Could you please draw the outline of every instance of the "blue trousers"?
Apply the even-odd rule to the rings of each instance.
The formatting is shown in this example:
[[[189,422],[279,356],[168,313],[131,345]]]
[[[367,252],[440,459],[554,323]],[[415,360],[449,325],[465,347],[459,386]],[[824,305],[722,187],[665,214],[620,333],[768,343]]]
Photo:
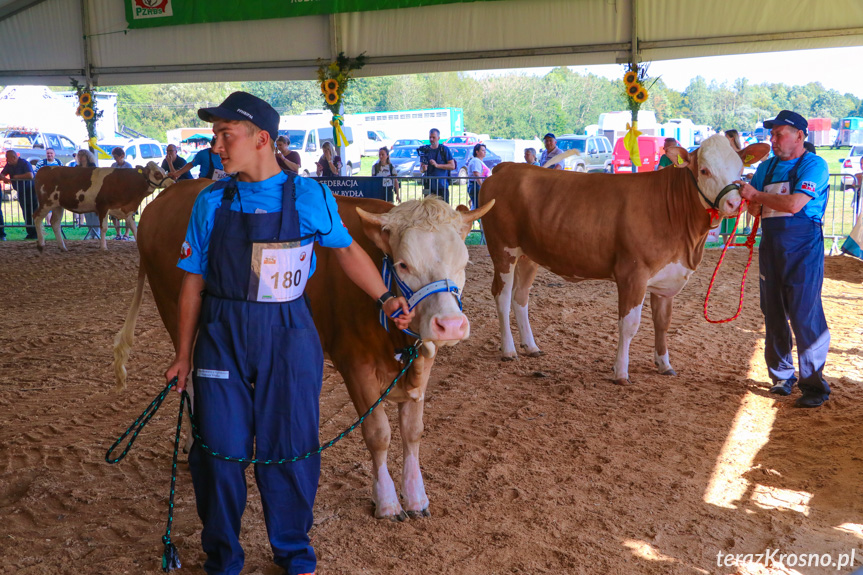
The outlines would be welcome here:
[[[765,318],[765,361],[772,381],[787,380],[796,381],[804,395],[829,395],[830,389],[822,374],[829,348],[830,335],[823,310],[821,295],[824,272],[824,245],[821,227],[799,213],[793,217],[767,219],[762,222],[763,234],[759,252],[761,308]],[[792,332],[797,345],[799,369],[799,382],[796,377],[792,354]]]
[[[236,457],[274,459],[297,456],[318,447],[319,402],[323,358],[318,337],[302,298],[288,305],[258,304],[208,297],[204,299],[201,324],[195,350],[195,415],[204,443],[214,451]],[[320,455],[294,463],[255,466],[255,477],[261,496],[267,529],[275,561],[291,575],[315,572],[316,559],[308,534],[313,522],[313,506],[320,474]],[[203,524],[202,545],[208,557],[204,567],[209,575],[239,575],[244,563],[244,552],[238,540],[247,493],[245,471],[248,465],[221,460],[204,452],[196,440],[189,457],[199,514]]]

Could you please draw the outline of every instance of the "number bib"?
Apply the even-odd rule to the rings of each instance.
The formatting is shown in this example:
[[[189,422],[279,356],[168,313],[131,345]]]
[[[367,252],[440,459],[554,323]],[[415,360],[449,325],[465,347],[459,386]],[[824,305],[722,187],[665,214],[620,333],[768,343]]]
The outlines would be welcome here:
[[[216,181],[223,179],[230,176],[231,175],[221,169],[215,168],[213,174],[212,179]]]
[[[790,193],[789,182],[784,182],[772,183],[764,187],[764,192],[767,193],[781,195],[789,195]],[[766,206],[762,206],[762,218],[785,217],[793,217],[792,213],[775,210]]]
[[[314,241],[302,247],[298,242],[275,242],[273,243],[254,243],[253,247],[248,295],[250,301],[270,303],[280,303],[294,300],[302,296],[308,279],[313,251]]]

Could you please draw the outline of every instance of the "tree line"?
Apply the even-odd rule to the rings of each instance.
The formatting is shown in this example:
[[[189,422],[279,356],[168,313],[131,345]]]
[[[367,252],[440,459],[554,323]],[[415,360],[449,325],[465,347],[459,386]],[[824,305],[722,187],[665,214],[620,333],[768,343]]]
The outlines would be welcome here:
[[[627,110],[622,80],[612,80],[592,74],[582,74],[560,66],[541,76],[513,73],[480,77],[457,72],[355,79],[345,98],[346,113],[450,107],[463,109],[466,130],[499,138],[533,138],[547,133],[582,133],[586,126],[597,123],[600,112]],[[835,128],[842,117],[863,115],[863,102],[855,95],[826,89],[818,82],[795,87],[784,84],[752,84],[745,78],[719,83],[696,76],[682,92],[666,86],[660,76],[650,87],[650,97],[642,109],[655,111],[658,122],[680,117],[721,129],[753,130],[758,121],[773,117],[782,109],[791,109],[808,118],[831,117]],[[284,114],[298,114],[305,110],[324,107],[317,81],[275,82],[206,83],[104,87],[99,90],[117,92],[119,123],[164,142],[165,130],[206,125],[197,117],[197,108],[220,103],[233,90],[244,90],[262,97]]]

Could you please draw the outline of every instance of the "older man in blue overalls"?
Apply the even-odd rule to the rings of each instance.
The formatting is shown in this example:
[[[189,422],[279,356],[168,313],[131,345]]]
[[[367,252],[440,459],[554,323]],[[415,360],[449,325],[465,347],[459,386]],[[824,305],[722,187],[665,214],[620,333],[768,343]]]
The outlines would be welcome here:
[[[830,388],[823,375],[830,339],[821,299],[824,270],[824,244],[822,226],[829,190],[828,166],[823,159],[805,150],[804,146],[808,125],[807,121],[794,111],[782,110],[774,120],[764,121],[764,127],[771,130],[771,141],[774,157],[760,164],[750,184],[743,184],[740,191],[742,197],[750,202],[749,210],[752,215],[762,215],[762,238],[759,251],[761,306],[765,319],[765,359],[773,385],[769,392],[788,397],[797,383],[803,395],[794,404],[798,407],[818,407],[829,398]],[[796,341],[799,366],[799,381],[795,375],[792,351],[792,332]]]
[[[307,279],[314,271],[314,241],[331,248],[347,275],[390,315],[400,308],[405,314],[394,320],[399,328],[406,328],[412,316],[404,299],[391,295],[366,252],[354,242],[343,225],[330,190],[312,180],[283,173],[275,157],[274,142],[278,134],[279,115],[269,104],[250,94],[235,91],[217,108],[200,109],[199,117],[214,124],[215,146],[227,172],[236,173],[205,188],[196,198],[178,266],[186,271],[179,300],[179,338],[176,358],[165,374],[169,381],[177,376],[182,391],[194,357],[195,414],[204,443],[217,453],[242,458],[273,459],[292,458],[318,448],[319,396],[322,380],[322,350],[304,294]],[[320,473],[320,455],[294,463],[256,466],[255,473],[275,562],[290,575],[314,573],[317,561],[308,534],[313,522],[312,511]],[[240,574],[245,556],[238,540],[246,498],[246,465],[211,457],[196,440],[189,457],[199,516],[203,522],[202,545],[208,557],[204,567],[207,574]]]

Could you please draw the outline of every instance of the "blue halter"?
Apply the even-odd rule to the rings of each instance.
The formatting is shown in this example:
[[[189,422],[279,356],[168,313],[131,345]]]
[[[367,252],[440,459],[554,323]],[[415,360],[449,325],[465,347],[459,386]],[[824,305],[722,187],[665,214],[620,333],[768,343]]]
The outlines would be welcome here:
[[[388,290],[392,291],[392,284],[394,279],[403,296],[407,299],[409,310],[413,310],[422,300],[433,294],[445,292],[451,293],[456,299],[461,311],[463,307],[461,297],[461,291],[454,281],[447,279],[434,281],[424,286],[415,292],[400,278],[394,269],[392,260],[389,255],[384,255],[381,270],[382,279]],[[385,313],[382,309],[379,314],[381,325],[389,332],[389,327]],[[420,340],[420,335],[408,328],[401,331]],[[391,317],[395,318],[402,314],[402,310],[398,309]]]

